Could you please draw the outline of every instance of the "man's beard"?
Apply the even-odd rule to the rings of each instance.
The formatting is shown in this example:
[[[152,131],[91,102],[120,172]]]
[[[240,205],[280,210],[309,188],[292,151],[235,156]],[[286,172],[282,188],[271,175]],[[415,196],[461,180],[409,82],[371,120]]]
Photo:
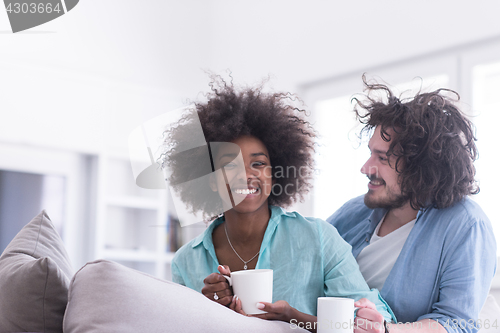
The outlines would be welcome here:
[[[384,198],[376,199],[372,197],[373,190],[369,190],[364,197],[364,202],[367,207],[373,209],[377,208],[381,208],[389,210],[399,208],[403,206],[408,202],[408,198],[400,194],[396,194],[389,189],[385,193],[387,194]]]

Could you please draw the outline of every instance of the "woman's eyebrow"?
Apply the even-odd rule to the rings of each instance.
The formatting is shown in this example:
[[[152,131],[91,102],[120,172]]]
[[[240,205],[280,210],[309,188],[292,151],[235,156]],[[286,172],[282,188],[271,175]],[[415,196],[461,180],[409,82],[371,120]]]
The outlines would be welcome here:
[[[219,157],[219,161],[220,160],[225,157],[235,158],[238,154],[234,153],[227,153],[229,154],[225,154]]]
[[[269,158],[268,155],[263,152],[258,152],[260,153],[255,153],[251,154],[251,157],[261,156],[265,156],[265,157]]]
[[[229,154],[225,154],[219,157],[219,161],[220,160],[225,157],[235,158],[238,154],[232,153],[227,153]],[[268,155],[263,152],[259,152],[257,153],[253,153],[252,152],[251,157],[264,156],[268,158],[269,159]]]

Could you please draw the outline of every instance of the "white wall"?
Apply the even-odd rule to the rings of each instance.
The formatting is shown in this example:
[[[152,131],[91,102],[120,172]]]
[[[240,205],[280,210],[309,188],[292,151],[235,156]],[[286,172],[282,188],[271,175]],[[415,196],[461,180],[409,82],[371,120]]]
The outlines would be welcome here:
[[[244,3],[228,0],[212,1],[212,67],[217,70],[231,68],[237,77],[243,76],[244,82],[257,80],[268,73],[276,75],[275,87],[293,90],[298,86],[357,70],[361,70],[442,49],[463,43],[500,35],[497,14],[500,10],[500,1],[389,1],[385,0],[341,1],[270,1],[258,0]]]
[[[309,85],[331,77],[395,62],[459,44],[500,35],[497,14],[500,10],[500,2],[496,1],[406,1],[373,0],[345,1],[268,1],[258,0],[250,2],[223,0],[154,1],[84,0],[67,14],[49,23],[18,34],[11,34],[6,12],[0,9],[0,141],[52,147],[91,153],[107,148],[125,150],[127,134],[143,120],[180,106],[208,90],[208,77],[203,70],[211,70],[220,73],[230,68],[237,83],[254,84],[270,73],[274,89],[303,93]]]
[[[361,72],[385,64],[395,64],[405,59],[419,59],[421,55],[500,35],[498,20],[500,2],[492,0],[466,1],[441,0],[435,1],[354,0],[350,1],[298,0],[250,1],[212,0],[158,1],[82,0],[71,12],[53,21],[25,32],[11,34],[6,12],[0,9],[0,142],[94,154],[104,150],[126,152],[127,137],[131,130],[147,119],[185,104],[186,100],[200,97],[199,93],[209,89],[206,69],[219,73],[230,68],[237,83],[254,84],[270,73],[275,90],[288,90],[301,93],[313,84],[348,73]]]
[[[141,85],[163,87],[173,91],[192,86],[192,78],[200,75],[198,67],[207,67],[209,63],[207,47],[210,29],[207,25],[209,2],[203,1],[159,1],[149,0],[138,2],[115,0],[81,0],[74,10],[55,20],[27,31],[16,34],[7,33],[10,28],[5,11],[0,10],[0,28],[2,32],[0,40],[1,60],[17,60],[46,67],[76,70],[86,74],[94,74]]]
[[[204,74],[199,67],[208,67],[207,44],[205,36],[208,32],[205,16],[207,9],[206,2],[196,1],[194,11],[189,4],[153,1],[137,3],[118,1],[81,1],[76,8],[64,16],[37,28],[16,34],[11,34],[6,13],[0,9],[0,87],[1,91],[0,106],[0,140],[5,141],[56,147],[87,152],[94,152],[102,149],[103,144],[126,146],[126,137],[131,130],[140,124],[142,120],[183,104],[187,96],[193,96],[205,87]]]
[[[185,98],[195,98],[199,92],[208,90],[205,68],[219,71],[231,69],[237,82],[252,83],[271,73],[274,77],[272,83],[276,89],[295,90],[302,85],[356,70],[360,70],[464,43],[500,35],[497,14],[500,10],[500,2],[491,0],[469,1],[401,1],[383,0],[333,1],[315,0],[306,2],[297,0],[253,1],[210,0],[164,1],[146,0],[139,2],[116,0],[83,0],[67,15],[23,33],[11,34],[6,13],[0,9],[0,62],[8,66],[13,62],[46,68],[48,72],[42,78],[50,78],[52,69],[132,83],[136,85],[160,88],[172,95],[175,103],[181,104]],[[3,75],[0,80],[9,82],[10,78]]]

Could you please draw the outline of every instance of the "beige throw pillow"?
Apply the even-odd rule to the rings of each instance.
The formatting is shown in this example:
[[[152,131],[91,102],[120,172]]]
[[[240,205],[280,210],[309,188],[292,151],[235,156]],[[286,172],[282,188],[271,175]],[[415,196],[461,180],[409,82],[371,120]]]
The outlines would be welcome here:
[[[70,280],[73,273],[70,262],[62,241],[45,211],[42,211],[17,234],[0,257],[0,332],[62,332],[62,322],[67,302],[67,294]]]
[[[308,332],[297,328],[293,329],[289,323],[246,317],[208,299],[200,293],[172,282],[162,280],[109,261],[99,260],[87,264],[77,272],[71,281],[68,304],[63,324],[65,333],[114,333],[137,333],[174,332],[178,333],[189,332],[243,333],[268,332],[272,333],[289,332]]]

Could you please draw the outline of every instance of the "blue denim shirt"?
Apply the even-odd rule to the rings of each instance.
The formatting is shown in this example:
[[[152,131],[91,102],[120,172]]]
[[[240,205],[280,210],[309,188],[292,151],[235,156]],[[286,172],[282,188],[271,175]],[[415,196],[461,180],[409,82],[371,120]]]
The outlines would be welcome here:
[[[273,302],[284,300],[299,311],[313,315],[317,314],[317,298],[327,296],[348,297],[356,300],[365,297],[375,303],[380,313],[388,320],[394,320],[392,312],[376,289],[370,290],[365,281],[351,252],[351,246],[342,239],[336,229],[321,219],[306,218],[295,212],[287,212],[280,207],[270,206],[271,216],[261,246],[256,269],[273,269]],[[218,218],[202,234],[185,245],[177,251],[172,262],[172,277],[173,281],[200,292],[204,285],[203,281],[209,274],[217,272],[218,261],[212,240],[212,233],[215,227],[224,222],[223,218]]]
[[[488,292],[496,267],[496,244],[490,222],[479,206],[472,199],[466,198],[451,207],[443,209],[427,208],[419,211],[416,222],[405,243],[397,260],[380,292],[382,296],[389,304],[400,322],[414,322],[426,318],[436,320],[450,332],[477,332],[473,321],[477,319]],[[341,236],[352,246],[353,255],[357,257],[364,247],[368,245],[371,236],[386,211],[382,209],[370,209],[364,205],[363,195],[349,201],[330,217],[326,220],[336,227]],[[462,328],[458,325],[452,325],[462,319]]]

